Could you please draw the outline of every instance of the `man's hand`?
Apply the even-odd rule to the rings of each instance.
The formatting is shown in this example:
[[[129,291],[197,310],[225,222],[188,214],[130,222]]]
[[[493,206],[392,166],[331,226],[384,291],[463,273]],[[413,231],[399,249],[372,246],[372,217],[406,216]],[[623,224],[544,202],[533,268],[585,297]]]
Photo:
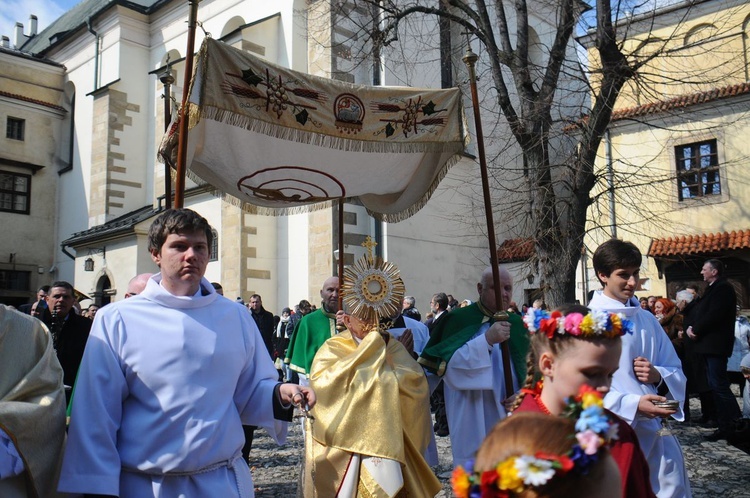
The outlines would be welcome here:
[[[279,393],[283,404],[286,405],[292,404],[301,408],[308,410],[313,408],[316,402],[316,396],[314,392],[310,387],[287,383],[282,383],[279,388]]]
[[[404,346],[409,354],[413,356],[414,350],[414,344],[413,335],[411,329],[406,329],[401,336],[398,337],[398,341]]]
[[[510,338],[510,332],[511,326],[510,322],[506,321],[500,321],[494,323],[485,333],[485,337],[488,344],[492,345],[504,342]]]
[[[343,320],[343,318],[345,314],[343,310],[339,310],[336,314],[336,322],[337,326],[345,326]]]
[[[656,369],[650,361],[643,357],[636,357],[633,362],[633,368],[637,379],[643,383],[658,384],[661,380],[661,375]]]
[[[689,326],[685,332],[686,334],[689,338],[694,340],[697,339],[697,335],[693,332],[692,327],[693,326]]]
[[[655,401],[667,401],[666,397],[651,394],[647,394],[640,397],[637,410],[638,414],[651,418],[666,418],[677,412],[675,410],[658,407],[652,403]]]

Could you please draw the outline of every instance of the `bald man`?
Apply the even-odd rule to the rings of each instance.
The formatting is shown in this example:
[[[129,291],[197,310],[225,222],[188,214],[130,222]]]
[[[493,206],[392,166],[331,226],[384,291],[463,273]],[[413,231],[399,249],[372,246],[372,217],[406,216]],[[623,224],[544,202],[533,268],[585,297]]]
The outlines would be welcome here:
[[[289,344],[285,361],[291,369],[297,372],[300,378],[300,385],[308,385],[307,380],[315,354],[325,341],[338,333],[336,328],[337,322],[337,315],[343,316],[343,312],[339,312],[338,298],[339,294],[339,278],[334,276],[326,279],[320,291],[322,302],[321,308],[304,316],[296,325]]]
[[[494,321],[492,317],[497,310],[492,268],[487,268],[482,274],[477,286],[479,297],[475,303],[452,311],[437,323],[431,332],[431,338],[418,360],[427,370],[443,377],[445,402],[452,448],[454,466],[463,465],[472,458],[486,435],[496,423],[505,418],[507,414],[503,402],[515,393],[506,393],[505,388],[502,352],[500,344],[510,339],[511,367],[513,371],[514,391],[521,385],[526,372],[526,357],[529,345],[529,337],[519,315],[511,314],[508,321]],[[509,272],[500,268],[500,281],[503,303],[510,303],[513,283]]]
[[[126,293],[124,297],[129,298],[139,294],[144,290],[146,286],[148,281],[153,274],[151,273],[142,273],[132,278],[128,284]]]

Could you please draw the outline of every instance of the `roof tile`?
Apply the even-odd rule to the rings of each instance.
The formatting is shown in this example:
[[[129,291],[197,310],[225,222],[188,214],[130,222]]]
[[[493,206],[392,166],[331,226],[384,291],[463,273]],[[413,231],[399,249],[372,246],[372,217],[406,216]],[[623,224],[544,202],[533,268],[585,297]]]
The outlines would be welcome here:
[[[497,251],[499,263],[505,263],[528,260],[535,252],[534,241],[530,238],[516,238],[506,240],[501,243]]]
[[[750,248],[750,230],[741,230],[739,231],[725,232],[712,234],[686,235],[657,239],[653,239],[648,252],[648,256],[655,257],[659,257],[679,255],[693,255],[716,252],[726,250],[746,249]]]
[[[50,108],[61,111],[66,112],[65,108],[61,107],[61,106],[50,103],[36,99],[31,98],[21,95],[9,93],[10,92],[0,91],[0,96],[6,97],[14,99],[32,103]]]

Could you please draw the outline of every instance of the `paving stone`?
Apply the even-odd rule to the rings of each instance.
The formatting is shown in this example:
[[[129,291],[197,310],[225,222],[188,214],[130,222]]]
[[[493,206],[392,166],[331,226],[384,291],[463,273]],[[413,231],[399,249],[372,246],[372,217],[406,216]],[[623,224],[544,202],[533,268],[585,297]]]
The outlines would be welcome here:
[[[750,455],[722,441],[710,443],[703,438],[714,430],[705,429],[689,424],[672,422],[671,427],[682,446],[694,498],[750,498]],[[256,431],[253,449],[249,460],[258,498],[286,498],[295,497],[304,447],[302,431],[298,423],[292,423],[290,427],[288,441],[284,446],[277,446],[263,430]],[[450,497],[451,450],[449,437],[436,437],[440,464],[433,469],[445,487],[436,497],[445,498]],[[694,419],[700,418],[698,400],[691,399],[691,408]]]

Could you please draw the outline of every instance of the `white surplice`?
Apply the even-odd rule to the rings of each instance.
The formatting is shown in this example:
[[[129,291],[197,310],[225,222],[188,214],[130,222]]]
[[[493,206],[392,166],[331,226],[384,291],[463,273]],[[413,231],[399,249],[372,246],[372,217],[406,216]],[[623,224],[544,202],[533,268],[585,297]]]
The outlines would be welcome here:
[[[388,330],[391,335],[397,339],[402,335],[406,329],[411,329],[414,343],[414,353],[421,354],[429,339],[429,329],[423,323],[408,317],[402,316],[404,321],[405,327],[393,327]],[[430,442],[424,454],[425,459],[429,465],[434,467],[439,464],[439,459],[434,432],[431,431],[431,435]],[[428,384],[431,394],[440,379],[431,374],[429,375],[425,372],[428,380]],[[430,377],[433,377],[434,387],[432,384]]]
[[[59,487],[60,491],[114,495],[122,497],[252,497],[254,492],[249,468],[240,456],[244,441],[242,424],[263,426],[279,444],[286,439],[287,423],[274,420],[272,402],[278,376],[250,313],[240,304],[219,297],[206,279],[201,280],[202,293],[187,297],[173,296],[159,285],[161,275],[151,277],[143,294],[100,308],[94,322],[79,373],[74,396],[69,436]]]
[[[665,397],[680,401],[680,408],[671,418],[680,421],[685,420],[682,406],[686,393],[686,378],[682,370],[681,363],[670,340],[656,318],[649,312],[640,308],[638,301],[633,297],[626,305],[597,291],[589,304],[589,308],[624,314],[634,324],[634,333],[622,336],[622,351],[618,370],[614,375],[610,392],[604,397],[605,406],[630,424],[636,432],[642,450],[649,464],[652,488],[659,498],[692,497],[680,444],[673,435],[657,435],[662,423],[658,417],[653,419],[637,415],[638,403],[642,395],[658,393],[655,385],[642,383],[636,378],[633,367],[633,359],[639,356],[644,357],[655,366],[669,390]]]
[[[496,423],[505,418],[507,414],[502,402],[506,397],[503,365],[500,344],[495,344],[490,348],[484,336],[490,325],[488,321],[477,325],[478,329],[474,336],[455,352],[448,363],[446,371],[443,377],[446,412],[450,434],[454,466],[466,464],[468,460],[473,459],[484,438]],[[514,375],[513,375],[514,390],[519,389]]]

